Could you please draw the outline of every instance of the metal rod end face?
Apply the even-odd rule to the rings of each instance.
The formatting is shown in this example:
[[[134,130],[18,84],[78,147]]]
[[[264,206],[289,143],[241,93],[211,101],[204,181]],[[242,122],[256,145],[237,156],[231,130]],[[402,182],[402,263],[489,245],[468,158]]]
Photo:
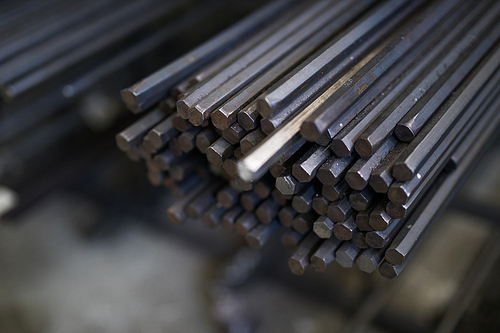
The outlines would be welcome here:
[[[369,274],[376,270],[378,263],[373,256],[366,256],[362,255],[356,260],[356,264],[357,264],[359,269],[364,272]]]
[[[124,89],[122,89],[120,93],[122,101],[124,102],[127,107],[132,113],[137,114],[141,112],[142,111],[138,103],[136,94],[135,93],[132,89],[128,88]]]
[[[189,109],[189,105],[182,99],[180,100],[178,100],[176,104],[178,113],[183,119],[187,119],[189,116],[188,117]]]
[[[321,129],[318,124],[317,125],[315,121],[305,121],[301,126],[300,132],[302,136],[303,137],[307,140],[312,142],[317,140],[321,135],[322,133]]]
[[[395,129],[394,132],[398,139],[404,142],[410,142],[414,139],[416,134],[415,134],[411,128],[405,125],[398,124]]]
[[[374,152],[372,148],[373,148],[369,141],[366,139],[358,139],[355,144],[355,149],[358,154],[363,158],[368,158],[372,156]]]
[[[358,248],[353,244],[349,241],[343,243],[341,247],[336,251],[335,255],[335,259],[339,264],[340,266],[345,268],[349,268],[353,267],[355,261],[360,251],[360,249]]]
[[[333,230],[334,224],[328,217],[324,216],[322,216],[314,223],[313,228],[314,233],[319,237],[323,239],[326,239],[331,237]]]
[[[414,171],[408,167],[405,163],[396,163],[393,167],[392,173],[395,178],[399,181],[403,181],[402,182],[411,180],[412,179],[414,175]]]
[[[315,269],[318,272],[322,272],[326,271],[328,263],[326,262],[325,258],[316,256],[313,255],[311,258],[311,264]]]
[[[333,229],[334,235],[337,239],[344,241],[351,240],[353,234],[353,230],[352,230],[342,223],[336,223]]]
[[[193,108],[189,109],[188,113],[189,115],[189,122],[195,126],[201,126],[207,118],[206,116],[207,112],[198,105],[195,105]]]
[[[386,251],[385,256],[387,262],[393,265],[400,265],[404,263],[405,258],[404,254],[400,253],[397,248],[391,248]]]
[[[269,96],[265,96],[265,97],[257,99],[256,106],[257,104],[257,109],[260,115],[264,118],[269,118],[273,113],[273,109],[275,109],[275,106],[273,102],[269,100]]]
[[[409,200],[410,196],[411,193],[409,193],[402,187],[393,185],[389,188],[388,192],[388,196],[391,202],[392,202],[397,205],[404,205]]]
[[[367,186],[368,180],[363,178],[363,174],[362,173],[358,171],[354,172],[349,171],[345,176],[345,179],[349,185],[352,189],[360,191],[364,189]]]
[[[255,236],[250,234],[245,235],[245,239],[248,245],[253,248],[256,249],[261,249],[264,244],[264,242],[262,240]]]
[[[389,279],[393,279],[394,278],[400,274],[401,270],[400,266],[395,266],[390,264],[386,261],[384,261],[379,267],[379,271],[382,276]]]
[[[256,171],[252,170],[252,169],[245,160],[244,160],[237,162],[237,169],[238,175],[242,180],[247,181],[252,181],[252,180],[260,178],[260,176]]]
[[[186,217],[184,213],[176,210],[174,207],[171,207],[167,209],[166,214],[168,220],[173,224],[177,226],[182,224],[183,221]]]
[[[333,139],[331,145],[331,149],[337,157],[346,157],[350,156],[352,151],[350,147],[348,147],[344,141],[339,139]]]
[[[118,147],[121,151],[126,152],[131,149],[130,148],[129,142],[127,140],[122,134],[123,133],[117,133],[115,137],[117,147]]]
[[[369,183],[372,189],[377,193],[387,193],[393,181],[393,179],[390,175],[389,173],[382,173],[384,174],[376,175],[371,174],[373,175],[370,177]]]
[[[293,274],[298,275],[303,275],[309,263],[308,259],[306,257],[302,257],[298,259],[292,257],[292,258],[289,259],[288,264],[290,269]]]

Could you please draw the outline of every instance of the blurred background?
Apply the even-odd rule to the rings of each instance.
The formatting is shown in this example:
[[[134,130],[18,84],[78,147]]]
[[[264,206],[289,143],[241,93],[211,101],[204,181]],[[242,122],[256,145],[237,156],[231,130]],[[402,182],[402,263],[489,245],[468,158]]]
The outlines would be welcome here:
[[[124,110],[118,91],[162,66],[259,7],[266,2],[117,0],[86,1],[22,0],[0,2],[0,200],[0,332],[24,333],[47,332],[460,332],[500,332],[500,286],[496,282],[500,275],[499,214],[500,190],[500,143],[495,140],[448,210],[437,223],[402,275],[391,281],[332,263],[325,273],[308,272],[303,276],[291,275],[287,263],[290,253],[277,242],[271,242],[259,251],[248,248],[241,237],[206,228],[198,221],[188,221],[180,226],[169,225],[164,211],[176,198],[164,190],[152,187],[146,180],[144,166],[129,160],[115,146],[114,135],[137,118]]]

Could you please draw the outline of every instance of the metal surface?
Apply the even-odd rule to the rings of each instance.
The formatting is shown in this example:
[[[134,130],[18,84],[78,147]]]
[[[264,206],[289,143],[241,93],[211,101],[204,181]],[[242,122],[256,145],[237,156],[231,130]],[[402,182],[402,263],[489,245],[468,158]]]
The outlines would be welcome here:
[[[287,229],[280,238],[284,246],[297,250],[288,263],[292,272],[301,275],[311,263],[321,272],[334,260],[344,267],[356,266],[368,274],[379,268],[381,275],[390,278],[399,275],[406,262],[391,260],[392,244],[409,232],[406,226],[418,216],[428,224],[432,217],[421,213],[429,204],[428,198],[441,188],[466,159],[478,154],[463,147],[472,144],[493,118],[494,111],[500,102],[497,94],[500,60],[496,46],[500,37],[495,23],[500,14],[500,6],[491,0],[477,4],[464,0],[411,1],[388,1],[377,4],[367,1],[354,6],[345,1],[301,3],[278,15],[275,21],[244,38],[222,59],[212,61],[179,79],[170,97],[166,91],[162,98],[178,98],[175,120],[179,134],[157,149],[170,148],[158,154],[140,139],[139,149],[148,159],[155,155],[162,172],[169,173],[177,158],[196,161],[227,183],[218,194],[217,202],[229,212],[212,207],[206,212],[205,223],[211,226],[218,224],[209,217],[221,215],[224,228],[244,235],[251,246],[260,248],[281,225]],[[205,155],[205,161],[184,155],[198,153],[193,148],[195,144]],[[406,126],[415,134],[408,137],[402,128]],[[158,102],[153,97],[149,102],[151,106]],[[209,195],[202,202],[214,201]]]

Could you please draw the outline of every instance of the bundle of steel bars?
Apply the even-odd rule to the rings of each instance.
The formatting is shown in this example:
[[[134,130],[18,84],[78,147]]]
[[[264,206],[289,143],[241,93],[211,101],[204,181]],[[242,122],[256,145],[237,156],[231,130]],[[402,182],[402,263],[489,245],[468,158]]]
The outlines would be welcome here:
[[[211,1],[193,0],[97,0],[93,1],[75,0],[23,0],[0,3],[0,141],[0,180],[9,182],[13,174],[32,165],[39,167],[38,161],[51,158],[45,156],[47,149],[68,139],[68,135],[85,129],[86,117],[79,114],[91,102],[93,110],[104,109],[95,117],[103,121],[124,114],[106,108],[110,103],[101,101],[108,99],[120,107],[119,92],[123,87],[133,83],[148,73],[234,22],[242,13],[226,0]],[[233,16],[216,15],[223,9],[228,10]]]
[[[205,225],[243,234],[251,246],[259,248],[278,234],[285,246],[295,250],[289,261],[291,272],[301,275],[309,265],[322,272],[334,260],[344,268],[356,265],[360,270],[371,273],[377,269],[384,277],[393,278],[399,274],[452,196],[464,181],[499,125],[500,3],[496,1],[446,0],[390,0],[384,1],[356,0],[306,1],[276,0],[122,92],[122,99],[133,113],[144,113],[139,120],[116,136],[117,144],[133,161],[145,160],[151,184],[173,189],[180,198],[167,211],[168,220],[178,224],[189,218],[200,218]]]

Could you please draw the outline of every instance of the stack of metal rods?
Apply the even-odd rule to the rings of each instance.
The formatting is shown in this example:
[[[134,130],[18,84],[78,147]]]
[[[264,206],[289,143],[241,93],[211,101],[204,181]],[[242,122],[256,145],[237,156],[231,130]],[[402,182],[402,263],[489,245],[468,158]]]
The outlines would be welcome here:
[[[134,161],[145,160],[151,184],[173,188],[180,198],[167,212],[168,220],[178,224],[189,218],[200,218],[205,225],[243,234],[251,246],[259,248],[279,233],[285,247],[295,249],[288,265],[293,273],[302,274],[309,265],[322,272],[332,261],[370,273],[378,269],[383,277],[392,278],[398,275],[428,230],[465,179],[500,123],[499,107],[500,57],[500,3],[493,1],[446,0],[428,1],[351,1],[343,0],[307,2],[279,0],[272,3],[136,84],[122,91],[122,99],[134,113],[147,112],[138,121],[117,135],[117,145]],[[211,57],[216,50],[224,50],[216,57]]]
[[[0,5],[0,143],[0,180],[8,182],[13,170],[18,172],[22,163],[25,167],[44,154],[46,150],[78,130],[85,128],[85,123],[78,114],[91,95],[99,94],[122,107],[119,97],[120,89],[136,81],[168,59],[172,59],[237,19],[216,14],[225,8],[237,17],[249,9],[241,10],[227,1],[177,0],[170,1],[152,0],[98,0],[94,1],[72,0],[27,0]],[[123,113],[103,108],[101,118],[116,118]],[[181,38],[185,45],[178,46]]]

